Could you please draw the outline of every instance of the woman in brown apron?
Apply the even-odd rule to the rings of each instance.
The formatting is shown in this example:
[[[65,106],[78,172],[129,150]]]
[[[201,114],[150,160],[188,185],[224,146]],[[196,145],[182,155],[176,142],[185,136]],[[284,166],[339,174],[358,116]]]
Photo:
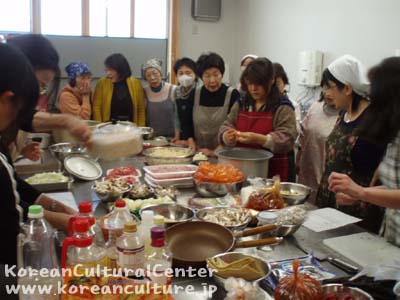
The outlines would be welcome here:
[[[237,90],[222,83],[223,73],[224,75],[225,67],[222,57],[215,53],[202,54],[197,61],[197,71],[204,84],[196,89],[195,94],[193,112],[193,119],[195,139],[197,145],[203,153],[210,155],[214,155],[214,151],[218,145],[218,130],[224,121],[232,106],[236,102],[240,100],[240,95]]]
[[[235,103],[222,127],[220,128],[219,137],[220,142],[225,145],[230,146],[246,147],[270,150],[274,155],[270,162],[269,171],[265,176],[271,177],[275,175],[280,175],[282,181],[287,181],[288,175],[288,164],[287,153],[293,149],[293,145],[297,136],[296,123],[294,109],[290,101],[285,98],[280,98],[279,93],[274,80],[274,72],[272,63],[266,58],[258,58],[249,64],[241,77],[241,85],[246,94],[243,100],[239,103]]]

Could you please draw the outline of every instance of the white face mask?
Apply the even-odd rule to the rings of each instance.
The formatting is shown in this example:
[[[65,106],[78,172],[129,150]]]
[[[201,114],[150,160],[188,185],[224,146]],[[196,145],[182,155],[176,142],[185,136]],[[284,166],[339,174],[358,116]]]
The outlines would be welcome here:
[[[193,77],[185,74],[178,77],[178,79],[179,83],[184,87],[188,87],[192,85],[194,81],[194,77]]]

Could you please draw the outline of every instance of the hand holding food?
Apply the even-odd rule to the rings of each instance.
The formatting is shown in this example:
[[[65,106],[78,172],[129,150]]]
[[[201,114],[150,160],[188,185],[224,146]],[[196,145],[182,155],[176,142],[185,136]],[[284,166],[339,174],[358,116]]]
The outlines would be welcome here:
[[[226,144],[232,144],[236,143],[237,138],[236,133],[238,132],[234,129],[229,129],[223,133],[223,139]]]

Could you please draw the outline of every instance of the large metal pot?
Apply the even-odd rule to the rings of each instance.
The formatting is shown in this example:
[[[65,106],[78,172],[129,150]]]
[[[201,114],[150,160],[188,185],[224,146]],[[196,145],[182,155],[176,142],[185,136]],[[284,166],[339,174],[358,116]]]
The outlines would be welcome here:
[[[228,163],[233,165],[242,171],[246,177],[261,177],[266,178],[268,175],[269,161],[274,155],[270,152],[265,150],[248,148],[224,148],[224,149],[217,151],[218,161],[219,163],[226,164]]]

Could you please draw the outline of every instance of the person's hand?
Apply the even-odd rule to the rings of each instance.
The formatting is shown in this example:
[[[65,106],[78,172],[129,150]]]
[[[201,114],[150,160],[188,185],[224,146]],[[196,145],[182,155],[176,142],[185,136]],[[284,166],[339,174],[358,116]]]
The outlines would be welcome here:
[[[234,144],[236,141],[236,130],[234,129],[229,129],[223,133],[223,139],[225,143],[230,144]]]
[[[329,185],[329,190],[337,194],[341,200],[340,201],[346,201],[350,202],[354,199],[356,200],[360,200],[364,199],[364,188],[353,181],[348,175],[332,172],[328,179]],[[344,194],[345,196],[341,195]]]
[[[66,124],[66,128],[70,133],[70,134],[76,138],[86,146],[90,146],[90,140],[92,135],[92,131],[86,123],[80,119],[74,116],[65,114],[66,119],[67,117]]]
[[[201,152],[209,157],[216,157],[215,153],[214,151],[207,148],[199,148],[198,151]]]
[[[255,133],[251,132],[241,132],[237,131],[236,134],[236,140],[241,143],[246,144],[250,144],[257,143],[257,136]]]
[[[40,159],[43,152],[41,148],[40,147],[40,143],[36,142],[32,142],[24,147],[21,151],[21,154],[25,157],[33,161],[36,161]]]
[[[355,204],[360,200],[356,198],[354,198],[342,192],[338,192],[340,193],[336,193],[336,205],[339,206],[351,206]]]
[[[196,151],[196,149],[197,147],[195,142],[193,138],[189,138],[188,141],[188,147],[192,149],[194,150],[192,151]]]
[[[86,82],[83,82],[80,86],[76,86],[75,89],[80,95],[89,95],[91,92],[91,88],[90,83]]]

